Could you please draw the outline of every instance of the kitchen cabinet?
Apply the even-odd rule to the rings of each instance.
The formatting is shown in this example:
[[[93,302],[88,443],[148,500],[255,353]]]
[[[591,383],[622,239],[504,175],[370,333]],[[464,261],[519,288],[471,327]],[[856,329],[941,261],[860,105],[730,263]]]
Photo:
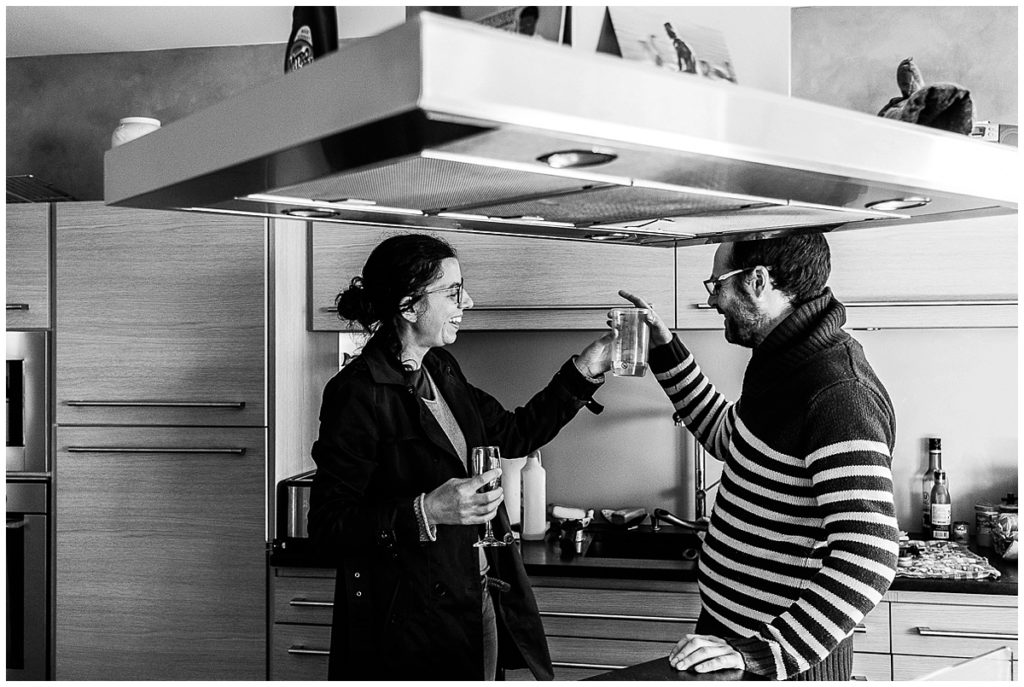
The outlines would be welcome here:
[[[271,633],[269,669],[270,680],[327,680],[334,592],[335,586],[335,571],[331,569],[272,567],[270,577],[270,621]]]
[[[1017,323],[1017,232],[1015,216],[951,221],[922,225],[834,232],[827,235],[831,253],[831,274],[828,283],[838,299],[847,305],[847,328],[1015,327]],[[707,293],[701,282],[711,274],[715,245],[676,247],[678,283],[676,320],[680,329],[722,329],[722,317],[715,311],[706,307]]]
[[[48,329],[51,325],[50,288],[51,264],[50,252],[51,242],[51,205],[47,203],[18,203],[6,205],[6,328],[11,330],[20,329]]]
[[[449,241],[458,253],[467,288],[476,305],[464,315],[463,330],[489,330],[605,329],[608,307],[629,304],[616,294],[622,288],[643,295],[671,317],[674,302],[675,256],[672,249],[508,237],[454,232],[433,232]],[[349,325],[337,318],[333,299],[361,270],[372,249],[387,236],[403,231],[329,223],[312,223],[310,233],[311,278],[310,295],[311,330],[346,331]]]
[[[89,424],[265,426],[266,310],[266,236],[264,220],[244,217],[216,217],[199,214],[112,208],[99,203],[64,203],[56,205],[56,420],[58,424]]]
[[[900,592],[891,609],[893,666],[893,680],[911,680],[941,668],[951,666],[968,659],[1005,646],[1011,650],[1013,660],[1018,658],[1017,596],[935,594]]]
[[[138,427],[58,427],[56,433],[56,680],[264,680],[266,648],[264,511],[266,430],[262,428]]]

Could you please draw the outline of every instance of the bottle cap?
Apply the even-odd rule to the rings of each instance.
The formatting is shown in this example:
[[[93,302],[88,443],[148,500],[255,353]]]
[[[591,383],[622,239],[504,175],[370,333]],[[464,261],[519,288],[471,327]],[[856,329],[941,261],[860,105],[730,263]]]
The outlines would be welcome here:
[[[929,450],[941,450],[941,438],[933,437],[934,438],[929,438],[928,442],[928,446]]]

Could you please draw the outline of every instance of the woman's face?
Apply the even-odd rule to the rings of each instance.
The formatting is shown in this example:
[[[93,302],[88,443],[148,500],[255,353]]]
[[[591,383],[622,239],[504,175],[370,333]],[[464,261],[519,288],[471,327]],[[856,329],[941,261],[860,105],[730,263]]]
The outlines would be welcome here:
[[[414,319],[407,330],[407,343],[423,349],[447,345],[455,342],[461,324],[463,311],[473,306],[473,301],[463,286],[463,278],[458,260],[454,258],[445,258],[441,264],[441,272],[437,279],[426,286],[421,297],[413,306]]]

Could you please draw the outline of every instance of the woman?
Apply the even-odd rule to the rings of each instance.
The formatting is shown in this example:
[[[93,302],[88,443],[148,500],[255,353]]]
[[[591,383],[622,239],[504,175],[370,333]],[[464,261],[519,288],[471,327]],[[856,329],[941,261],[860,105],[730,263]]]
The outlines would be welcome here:
[[[326,385],[320,416],[320,431],[311,453],[317,465],[308,520],[310,535],[338,564],[329,672],[329,679],[494,679],[497,668],[529,668],[539,680],[553,677],[543,629],[517,546],[474,548],[482,524],[491,519],[498,539],[510,532],[501,489],[479,494],[478,489],[500,473],[496,470],[469,479],[465,465],[469,446],[498,445],[505,457],[524,455],[548,442],[591,398],[610,366],[611,331],[562,366],[550,383],[514,413],[468,382],[453,357],[441,348],[455,342],[464,312],[472,306],[454,250],[445,241],[423,234],[388,237],[371,252],[362,272],[336,299],[340,318],[356,321],[373,334],[361,353]]]

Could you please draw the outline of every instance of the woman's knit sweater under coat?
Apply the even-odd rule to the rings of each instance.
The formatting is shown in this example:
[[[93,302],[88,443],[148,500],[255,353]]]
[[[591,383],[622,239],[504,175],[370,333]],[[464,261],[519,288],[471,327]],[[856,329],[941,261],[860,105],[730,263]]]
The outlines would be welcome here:
[[[796,309],[754,350],[744,377],[741,398],[732,404],[716,391],[678,338],[651,351],[651,366],[682,420],[708,452],[724,462],[722,478],[701,553],[698,579],[704,610],[736,632],[730,644],[743,655],[747,670],[781,680],[803,671],[829,654],[882,598],[894,578],[898,547],[898,529],[894,508],[891,459],[895,438],[895,419],[891,401],[866,360],[861,346],[842,329],[846,311],[827,288],[823,295]]]

